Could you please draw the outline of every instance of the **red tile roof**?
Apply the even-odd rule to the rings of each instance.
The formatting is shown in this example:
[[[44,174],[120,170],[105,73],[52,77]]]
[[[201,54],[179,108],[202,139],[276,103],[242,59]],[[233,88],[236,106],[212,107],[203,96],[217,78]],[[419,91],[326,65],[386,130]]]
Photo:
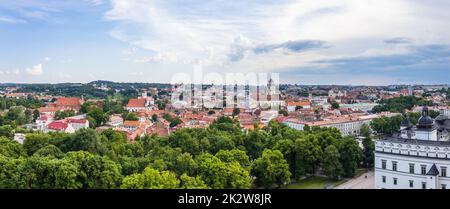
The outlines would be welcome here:
[[[152,126],[147,129],[147,134],[155,134],[159,136],[168,136],[169,134],[169,129],[163,124],[158,122],[158,123],[153,124]]]
[[[45,115],[41,115],[39,118],[39,120],[41,120],[45,121],[49,119],[49,117]]]
[[[37,110],[41,113],[57,112],[59,110],[61,110],[61,108],[53,107],[41,107]]]
[[[77,98],[69,97],[71,98],[61,97],[57,99],[56,104],[59,106],[81,106],[82,102],[83,101],[79,98]]]
[[[62,131],[66,130],[68,126],[68,124],[64,122],[60,121],[55,121],[48,124],[48,129]]]
[[[224,108],[223,111],[223,113],[233,113],[234,108]]]
[[[67,123],[77,123],[84,124],[88,121],[85,119],[67,119],[67,121],[66,119]]]
[[[291,101],[286,105],[291,106],[300,106],[304,107],[305,106],[311,106],[311,102],[307,101]]]
[[[131,127],[138,127],[140,126],[140,122],[138,121],[132,121],[126,120],[128,121],[124,121],[124,126]]]
[[[146,100],[144,99],[146,98],[142,98],[138,99],[130,99],[127,105],[127,107],[145,107]]]

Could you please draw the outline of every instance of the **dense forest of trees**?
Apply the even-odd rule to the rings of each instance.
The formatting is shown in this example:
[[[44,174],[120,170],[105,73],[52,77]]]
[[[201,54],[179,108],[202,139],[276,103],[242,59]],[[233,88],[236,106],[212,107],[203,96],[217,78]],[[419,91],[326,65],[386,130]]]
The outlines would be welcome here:
[[[31,97],[26,98],[22,98],[16,99],[18,98],[12,98],[0,97],[0,111],[8,110],[9,108],[17,106],[21,106],[26,108],[35,109],[44,106],[45,104],[43,101],[36,99],[30,96]]]
[[[325,128],[313,128],[306,131],[298,131],[276,122],[271,122],[266,128],[245,132],[241,131],[238,121],[223,116],[206,129],[180,129],[166,137],[146,136],[133,143],[129,143],[121,133],[109,130],[98,133],[92,129],[83,129],[73,134],[55,133],[28,133],[23,146],[12,139],[13,131],[11,127],[0,127],[0,188],[156,188],[198,188],[227,189],[240,188],[245,189],[263,187],[267,188],[280,187],[307,176],[323,174],[336,179],[354,176],[358,167],[363,165],[363,152],[353,137],[342,137],[338,130]]]
[[[415,106],[432,106],[433,102],[425,100],[422,98],[418,98],[414,96],[401,96],[401,97],[389,99],[381,100],[378,105],[373,108],[372,112],[377,113],[387,111],[392,112],[396,112],[400,113],[404,111],[406,109],[410,110]]]
[[[138,96],[138,89],[150,88],[154,87],[160,89],[165,88],[169,88],[171,84],[144,83],[119,83],[108,81],[95,81],[90,83],[84,84],[72,83],[50,84],[20,84],[12,85],[20,87],[20,92],[37,93],[45,93],[49,95],[59,96],[74,97],[79,97],[83,96],[86,98],[105,98],[116,97],[118,96],[116,90],[120,92],[120,96],[124,96],[124,100]],[[105,84],[112,90],[105,91],[100,89],[96,89],[93,85],[99,86]]]

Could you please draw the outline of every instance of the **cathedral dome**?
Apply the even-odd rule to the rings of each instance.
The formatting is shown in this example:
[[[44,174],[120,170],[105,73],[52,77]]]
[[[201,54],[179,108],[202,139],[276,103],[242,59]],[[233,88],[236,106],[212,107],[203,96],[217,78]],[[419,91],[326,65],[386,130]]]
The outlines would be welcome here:
[[[429,116],[429,112],[427,107],[424,107],[422,111],[422,115],[419,119],[417,125],[418,128],[432,128],[433,124],[433,119]]]
[[[413,125],[410,120],[409,118],[410,117],[405,114],[404,117],[404,119],[401,124],[401,127],[404,127],[409,128],[413,126]]]

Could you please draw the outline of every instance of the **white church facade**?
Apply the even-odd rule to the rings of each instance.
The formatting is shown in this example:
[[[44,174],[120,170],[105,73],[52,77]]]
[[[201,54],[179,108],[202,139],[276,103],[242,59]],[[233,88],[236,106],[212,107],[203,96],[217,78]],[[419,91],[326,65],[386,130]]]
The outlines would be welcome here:
[[[422,112],[422,116],[418,121],[417,125],[413,126],[407,117],[402,123],[400,132],[392,136],[376,142],[375,153],[375,189],[446,189],[450,188],[450,177],[448,174],[450,167],[450,140],[449,136],[450,126],[450,120],[447,116],[441,115],[434,120],[429,116],[428,109],[425,107]]]

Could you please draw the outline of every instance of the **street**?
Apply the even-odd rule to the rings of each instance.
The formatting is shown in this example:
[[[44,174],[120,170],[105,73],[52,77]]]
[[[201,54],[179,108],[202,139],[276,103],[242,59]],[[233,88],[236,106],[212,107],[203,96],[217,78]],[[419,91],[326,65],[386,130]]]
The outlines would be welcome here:
[[[337,189],[373,189],[374,187],[374,175],[373,171],[370,171],[356,178],[350,180],[334,188]],[[367,179],[366,177],[367,175]]]

